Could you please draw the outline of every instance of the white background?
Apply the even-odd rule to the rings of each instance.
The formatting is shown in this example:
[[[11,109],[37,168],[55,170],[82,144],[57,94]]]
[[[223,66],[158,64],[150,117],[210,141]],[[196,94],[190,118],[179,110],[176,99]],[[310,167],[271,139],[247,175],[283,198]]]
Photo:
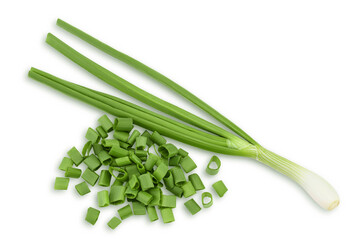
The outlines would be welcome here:
[[[131,238],[218,239],[225,236],[229,239],[358,239],[360,234],[358,230],[360,209],[360,163],[358,155],[360,130],[359,124],[360,5],[359,1],[184,1],[66,1],[13,1],[0,2],[1,119],[1,209],[0,239],[80,239],[127,239]],[[160,220],[151,224],[145,216],[130,217],[112,232],[105,223],[116,214],[117,207],[104,208],[96,225],[92,227],[83,220],[88,206],[96,206],[96,190],[84,197],[79,197],[73,188],[78,181],[71,181],[68,192],[52,191],[55,177],[62,174],[56,167],[71,146],[81,147],[85,142],[84,135],[88,126],[95,126],[101,111],[59,93],[28,78],[27,71],[33,66],[65,79],[107,92],[144,105],[107,85],[68,60],[44,43],[47,32],[51,32],[91,58],[133,83],[167,100],[204,117],[208,117],[190,104],[159,84],[95,49],[54,25],[58,17],[84,30],[120,50],[140,60],[181,84],[238,124],[264,146],[316,172],[328,180],[337,190],[341,199],[340,207],[330,212],[320,209],[296,184],[267,167],[252,160],[236,157],[220,156],[223,164],[219,176],[207,177],[203,170],[212,154],[174,141],[176,145],[187,149],[198,164],[198,171],[208,188],[215,180],[222,179],[230,189],[223,199],[215,198],[213,207],[204,210],[191,217],[184,208],[182,199],[174,211],[176,222],[165,225]]]

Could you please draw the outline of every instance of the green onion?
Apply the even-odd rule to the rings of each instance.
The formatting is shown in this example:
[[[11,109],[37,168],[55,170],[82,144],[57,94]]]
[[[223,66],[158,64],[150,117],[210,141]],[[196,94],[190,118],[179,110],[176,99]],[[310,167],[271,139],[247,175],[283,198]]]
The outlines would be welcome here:
[[[151,206],[159,206],[160,204],[162,193],[161,189],[157,187],[151,189],[150,190],[149,188],[148,193],[152,195],[152,197],[153,197],[151,201],[148,205]]]
[[[143,174],[138,177],[138,181],[139,180],[142,191],[146,191],[154,187],[154,186],[151,176],[149,172],[148,172],[144,174]]]
[[[104,93],[99,92],[68,82],[33,68],[29,71],[29,76],[56,89],[90,104],[121,118],[132,118],[135,123],[145,128],[196,147],[218,153],[249,157],[257,160],[271,167],[295,181],[323,208],[330,210],[336,207],[339,203],[339,198],[335,190],[323,178],[308,170],[264,148],[233,123],[195,96],[174,82],[134,59],[106,45],[59,19],[58,25],[77,36],[122,61],[151,76],[180,94],[208,113],[236,133],[238,137],[220,127],[159,98],[133,85],[82,55],[49,33],[46,41],[57,50],[96,76],[114,87],[143,102],[163,112],[173,116],[200,129],[195,128],[166,117]],[[139,133],[133,133],[127,141],[131,147]],[[77,167],[83,159],[74,159],[69,155]],[[107,124],[100,123],[105,131],[109,131]],[[160,147],[165,143],[158,141]],[[151,134],[151,140],[156,142]]]
[[[196,202],[193,198],[184,203],[185,206],[189,211],[192,215],[194,215],[200,211],[201,209],[201,208]]]
[[[102,139],[104,139],[108,137],[108,135],[106,131],[100,126],[99,125],[96,129],[97,132]]]
[[[77,167],[83,160],[83,158],[79,151],[74,147],[70,149],[67,153],[68,155],[75,164]]]
[[[114,161],[116,165],[116,166],[120,167],[129,165],[133,162],[131,162],[129,157],[128,156],[124,156],[126,157],[116,158]]]
[[[146,208],[144,204],[136,201],[134,201],[133,203],[132,201],[132,206],[134,215],[146,215]]]
[[[220,197],[223,197],[224,195],[228,190],[226,186],[225,185],[221,179],[220,181],[218,181],[212,185],[212,186],[216,192]]]
[[[142,191],[139,191],[136,197],[136,201],[137,200],[145,205],[148,205],[151,201],[153,198],[153,197],[150,193]]]
[[[92,144],[97,143],[99,142],[100,138],[99,134],[93,129],[92,128],[88,128],[86,135],[85,134],[86,139],[92,142]]]
[[[209,162],[207,166],[206,171],[209,175],[216,175],[219,171],[221,166],[221,162],[219,158],[216,156],[212,156],[212,157]],[[213,168],[212,165],[215,164],[216,166],[216,168]]]
[[[99,179],[98,185],[104,187],[109,187],[110,185],[111,179],[111,175],[109,171],[107,170],[101,170],[100,176]]]
[[[131,209],[130,205],[127,205],[123,207],[118,210],[118,213],[121,219],[123,220],[133,215],[132,209]]]
[[[63,171],[67,171],[65,170],[69,167],[72,167],[73,166],[73,162],[70,158],[64,157],[62,161],[59,166],[59,169]]]
[[[160,208],[160,212],[164,223],[168,223],[176,221],[175,220],[173,213],[172,208]]]
[[[65,177],[76,178],[80,178],[82,171],[81,169],[70,167],[69,166],[65,172]]]
[[[94,186],[96,183],[99,177],[99,175],[88,168],[87,168],[82,175],[82,178],[88,183],[92,186]]]
[[[85,220],[91,224],[94,225],[97,221],[100,214],[100,211],[94,208],[90,207],[89,207],[87,211],[86,217]]]
[[[112,131],[113,127],[113,123],[111,121],[108,117],[107,115],[104,115],[98,119],[98,121],[104,130],[105,132],[109,132]]]
[[[211,193],[207,192],[203,192],[201,196],[202,200],[202,204],[204,208],[208,208],[212,206],[213,202],[213,198]],[[207,200],[208,199],[210,200]]]
[[[112,185],[110,189],[109,199],[110,203],[116,205],[121,204],[125,202],[125,195],[126,187],[122,186]]]
[[[129,133],[127,132],[123,132],[115,131],[115,133],[113,135],[114,138],[118,140],[123,142],[127,142],[129,137]]]
[[[139,189],[140,185],[138,177],[136,175],[132,175],[128,182],[131,189],[135,190]]]
[[[176,196],[174,195],[162,195],[160,206],[163,207],[175,208],[176,206]]]
[[[86,182],[81,182],[83,183],[80,183],[76,185],[75,184],[75,188],[79,194],[80,195],[82,196],[88,193],[90,193],[90,190]]]
[[[67,190],[69,183],[69,178],[60,177],[56,177],[55,182],[54,189],[57,190]]]
[[[104,207],[109,206],[110,202],[109,198],[109,194],[107,190],[103,190],[97,193],[97,195],[98,203],[99,207]]]
[[[118,227],[118,226],[121,222],[121,220],[119,218],[115,217],[113,217],[107,224],[110,228],[114,230],[114,229]]]
[[[187,198],[195,194],[196,192],[195,188],[194,187],[190,181],[186,182],[180,187],[183,189],[183,195],[186,199]]]
[[[203,190],[205,189],[205,187],[201,179],[198,174],[195,173],[190,175],[189,174],[188,178],[190,182],[191,182],[193,186],[196,191]]]
[[[115,131],[126,132],[130,132],[133,128],[133,122],[132,118],[116,118],[114,122],[114,129]]]
[[[187,156],[183,158],[182,158],[180,162],[181,167],[183,168],[186,173],[188,173],[197,168],[197,166],[193,160],[188,156]]]
[[[88,166],[90,170],[95,171],[97,170],[101,167],[101,163],[99,159],[93,154],[92,153],[89,157],[85,158],[84,163]]]
[[[158,216],[156,210],[154,206],[147,206],[146,210],[147,209],[148,216],[151,222],[158,220]]]

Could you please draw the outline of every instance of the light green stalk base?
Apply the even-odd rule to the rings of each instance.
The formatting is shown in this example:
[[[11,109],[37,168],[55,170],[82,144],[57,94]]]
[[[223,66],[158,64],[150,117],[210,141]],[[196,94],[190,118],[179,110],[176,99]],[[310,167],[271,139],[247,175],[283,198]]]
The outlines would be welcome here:
[[[327,210],[331,210],[335,208],[339,205],[340,200],[338,195],[334,188],[324,179],[318,175],[303,167],[264,148],[260,146],[256,146],[257,151],[251,151],[252,155],[251,157],[269,166],[279,172],[287,176],[293,180],[301,186],[310,196],[318,205]]]

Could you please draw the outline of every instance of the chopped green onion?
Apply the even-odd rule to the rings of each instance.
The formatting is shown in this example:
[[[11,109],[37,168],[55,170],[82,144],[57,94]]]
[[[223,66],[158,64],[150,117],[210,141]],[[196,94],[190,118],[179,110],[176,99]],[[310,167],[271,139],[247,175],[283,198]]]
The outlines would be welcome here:
[[[99,155],[99,153],[103,150],[103,146],[99,144],[93,144],[93,148],[95,155]]]
[[[104,207],[109,206],[110,202],[109,198],[109,194],[107,190],[103,190],[97,193],[98,205],[100,207]]]
[[[186,182],[186,178],[184,172],[179,168],[181,167],[174,167],[169,171],[172,171],[172,175],[174,176],[174,181],[176,186],[180,186]]]
[[[116,229],[121,222],[121,220],[119,218],[115,217],[113,217],[107,224],[110,228],[114,230],[115,229]]]
[[[104,150],[102,150],[98,153],[98,157],[100,161],[103,165],[109,165],[112,159],[111,160],[111,156]]]
[[[111,175],[109,171],[107,170],[101,170],[101,171],[98,184],[99,186],[108,187],[110,186],[111,179]]]
[[[63,171],[66,171],[68,167],[72,167],[73,166],[73,162],[70,158],[64,157],[61,162],[59,166],[59,169]]]
[[[129,137],[129,133],[127,132],[125,132],[115,131],[113,135],[114,138],[122,142],[127,142]]]
[[[166,174],[168,170],[168,166],[166,164],[162,163],[156,168],[156,169],[153,173],[154,177],[159,181],[163,179]]]
[[[92,171],[88,168],[87,168],[82,175],[82,178],[88,183],[92,186],[94,186],[96,183],[99,177],[100,176],[96,173]]]
[[[224,195],[228,190],[226,186],[225,185],[221,179],[220,181],[218,181],[212,185],[212,186],[216,192],[220,197],[223,197]]]
[[[161,146],[165,144],[166,144],[166,142],[165,138],[164,138],[156,131],[154,131],[151,136],[150,138],[153,142],[159,146]]]
[[[220,159],[216,156],[212,156],[212,157],[209,162],[207,166],[206,171],[209,175],[215,175],[219,172],[221,164],[221,163]],[[212,166],[214,163],[216,166],[214,169]]]
[[[75,178],[79,178],[81,176],[82,170],[77,168],[70,167],[69,166],[65,172],[65,177]]]
[[[161,202],[161,204],[160,202],[161,207],[165,207],[174,208],[176,207],[176,196],[174,195],[162,195]]]
[[[121,185],[120,186],[116,185],[112,185],[110,189],[109,200],[111,204],[117,205],[121,204],[125,202],[125,195],[126,187]]]
[[[94,208],[90,207],[89,207],[87,211],[86,217],[85,220],[91,224],[94,225],[97,221],[100,214],[100,211]]]
[[[148,172],[144,174],[143,174],[138,177],[138,181],[139,180],[142,191],[146,191],[152,188],[154,188],[154,184],[153,183],[152,178],[149,172]]]
[[[80,183],[76,185],[75,184],[75,188],[79,194],[80,195],[82,196],[88,194],[86,193],[90,193],[90,190],[86,182],[81,182],[83,183]]]
[[[114,127],[115,131],[126,132],[130,132],[133,128],[133,119],[131,118],[116,118],[114,122]]]
[[[185,206],[189,211],[192,215],[194,215],[200,211],[201,209],[201,208],[196,202],[193,198],[184,203]]]
[[[174,179],[173,175],[171,171],[168,171],[163,179],[164,183],[166,187],[166,188],[170,189],[174,187],[175,185]]]
[[[146,208],[144,204],[137,201],[133,201],[135,202],[132,202],[132,206],[134,215],[146,215]]]
[[[181,148],[179,148],[178,151],[178,155],[182,156],[180,157],[184,157],[188,156],[188,152]]]
[[[54,187],[55,190],[67,190],[69,184],[69,180],[71,179],[68,178],[60,177],[56,177]]]
[[[85,158],[84,162],[88,167],[90,169],[93,171],[94,171],[98,170],[101,166],[102,165],[99,159],[93,154],[92,153],[89,157]]]
[[[93,146],[92,142],[90,141],[88,141],[83,147],[82,152],[82,156],[84,157],[88,156]]]
[[[135,189],[135,190],[139,189],[140,185],[138,177],[136,175],[132,175],[128,182],[131,189]]]
[[[185,183],[181,186],[184,192],[183,195],[186,199],[187,198],[195,194],[196,192],[196,191],[191,182],[187,182]]]
[[[189,174],[188,178],[190,182],[191,182],[195,190],[197,191],[205,189],[205,187],[201,179],[198,174],[195,173],[190,175]]]
[[[99,142],[100,138],[99,134],[93,129],[92,128],[88,128],[87,132],[85,136],[87,140],[92,142],[92,144],[97,143]]]
[[[114,167],[110,166],[109,169],[109,171],[112,176],[120,181],[124,182],[125,181],[129,179],[129,176],[127,171],[121,168]],[[118,174],[120,175],[116,176],[114,174],[114,170],[120,173]]]
[[[204,208],[208,208],[212,206],[213,202],[213,198],[211,193],[207,192],[203,192],[201,197],[202,199],[202,204]],[[207,200],[208,199],[210,200]]]
[[[129,186],[127,186],[125,192],[125,196],[129,199],[127,200],[131,199],[135,199],[138,195],[139,191],[139,189],[133,189]]]
[[[169,143],[167,144],[161,145],[158,149],[158,150],[163,157],[167,158],[167,159],[172,157],[176,155],[178,152],[178,150],[173,144]]]
[[[159,157],[154,154],[150,153],[146,161],[144,167],[145,165],[145,169],[148,171],[151,171],[155,165],[155,164],[159,159]]]
[[[171,157],[169,160],[169,166],[178,166],[182,158],[180,155],[178,155]]]
[[[102,139],[106,139],[108,137],[108,133],[101,127],[103,126],[98,126],[96,129],[97,132]]]
[[[127,142],[131,147],[135,142],[136,140],[136,138],[140,136],[140,132],[138,130],[134,130],[131,134]]]
[[[151,147],[153,145],[153,141],[150,139],[151,135],[146,129],[141,136],[143,136],[147,138],[147,143],[146,143],[148,147]]]
[[[67,152],[68,156],[69,156],[76,166],[78,166],[83,160],[83,158],[79,151],[74,147],[72,148]]]
[[[113,124],[110,119],[109,119],[107,115],[104,115],[98,119],[98,121],[103,129],[104,129],[105,132],[111,132],[113,129]]]
[[[146,148],[147,138],[143,136],[140,136],[136,138],[136,142],[135,147],[136,150],[142,150]]]
[[[148,152],[144,150],[135,150],[135,155],[141,159],[141,158],[145,158],[146,161],[148,153]]]
[[[128,176],[130,179],[133,174],[137,175],[135,176],[140,176],[140,174],[136,165],[132,164],[132,165],[125,166],[126,171],[128,174]]]
[[[129,155],[129,151],[118,146],[112,146],[109,152],[110,155],[117,158],[124,157]]]
[[[139,158],[139,157],[136,156],[134,152],[130,151],[129,153],[129,157],[132,162],[136,164],[142,164],[142,162]]]
[[[158,220],[158,216],[156,210],[154,206],[147,206],[147,210],[148,216],[151,222]]]
[[[121,142],[119,143],[121,148],[128,149],[130,146],[128,143],[124,142]]]
[[[126,157],[116,158],[114,161],[116,165],[116,166],[121,167],[126,166],[132,164],[132,163],[127,155]]]
[[[148,205],[151,206],[159,206],[160,204],[161,199],[162,195],[162,192],[160,188],[156,187],[151,189],[150,190],[149,188],[148,193],[152,195],[152,197],[153,197],[151,201]]]
[[[136,197],[136,201],[137,200],[145,205],[148,205],[151,201],[153,198],[153,197],[150,193],[142,191],[139,191]]]
[[[175,220],[172,210],[172,208],[160,208],[160,212],[164,223],[168,223],[176,221]]]
[[[112,148],[113,146],[118,147],[120,147],[120,144],[118,140],[114,139],[102,139],[101,144],[102,142],[102,145],[106,148]]]
[[[186,173],[188,173],[195,169],[196,167],[197,169],[197,166],[193,160],[188,156],[187,156],[183,158],[182,158],[180,162],[181,167],[183,168]]]
[[[143,164],[142,163],[138,163],[137,165],[136,163],[136,166],[138,170],[138,171],[140,174],[144,174],[146,171],[146,170]]]
[[[183,196],[184,191],[181,187],[177,186],[174,187],[170,189],[167,189],[176,196],[180,198]]]
[[[123,207],[118,210],[118,213],[121,219],[123,220],[133,215],[133,213],[130,205],[129,204]]]

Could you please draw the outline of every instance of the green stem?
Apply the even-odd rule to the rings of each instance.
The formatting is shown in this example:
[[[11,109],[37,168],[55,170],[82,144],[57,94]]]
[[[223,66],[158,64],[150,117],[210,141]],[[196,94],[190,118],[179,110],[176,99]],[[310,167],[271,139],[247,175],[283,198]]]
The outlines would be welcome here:
[[[71,25],[60,19],[58,19],[56,24],[60,27],[76,36],[113,57],[127,64],[144,73],[163,84],[170,88],[193,103],[223,124],[236,133],[244,139],[253,144],[257,145],[257,142],[252,138],[245,132],[235,124],[206,103],[184,88],[170,79],[158,72],[135,59],[115,49],[93,37],[77,28]],[[201,128],[208,130],[203,125]]]
[[[217,135],[227,138],[231,134],[219,127],[187,111],[163,100],[141,89],[130,83],[81,54],[72,48],[50,33],[47,36],[46,42],[61,53],[86,70],[112,86],[125,93],[141,101],[146,104],[186,122]]]
[[[247,150],[241,150],[228,147],[227,139],[223,139],[222,141],[215,141],[207,138],[202,135],[196,133],[196,128],[193,132],[172,124],[154,116],[157,113],[153,113],[154,115],[147,114],[143,111],[130,107],[124,104],[120,104],[120,98],[117,102],[110,99],[106,99],[102,96],[95,93],[96,91],[71,83],[36,69],[32,68],[29,73],[29,76],[34,79],[52,87],[68,95],[79,99],[89,104],[97,107],[115,116],[122,117],[128,117],[133,118],[134,122],[138,125],[153,131],[157,131],[161,134],[182,142],[210,151],[232,155],[238,155],[242,156],[247,154]]]

